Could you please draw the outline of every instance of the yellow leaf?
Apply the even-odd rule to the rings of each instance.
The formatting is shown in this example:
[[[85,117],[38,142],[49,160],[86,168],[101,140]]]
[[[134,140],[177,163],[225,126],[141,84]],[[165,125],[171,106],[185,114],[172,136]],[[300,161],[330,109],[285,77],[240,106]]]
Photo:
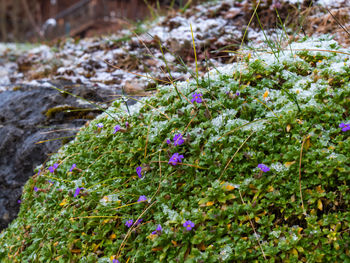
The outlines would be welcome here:
[[[153,241],[158,235],[154,234],[156,235],[153,234],[150,234],[147,238]]]
[[[284,164],[286,168],[288,168],[296,162],[294,161],[290,162],[287,162]]]
[[[74,253],[80,253],[82,251],[79,249],[72,249],[71,252]]]
[[[322,211],[323,209],[323,205],[321,200],[319,199],[317,203],[317,205],[318,209]]]
[[[260,219],[259,217],[255,217],[255,222],[258,223],[259,223]]]
[[[227,198],[227,200],[237,199],[235,198],[237,197],[233,194],[229,194]]]
[[[116,238],[116,234],[114,233],[112,233],[109,238],[112,240]]]
[[[310,137],[308,137],[305,142],[304,147],[305,151],[306,150],[310,147],[311,144],[310,141]]]
[[[172,240],[171,239],[171,243],[176,247],[178,245],[176,241]]]
[[[251,53],[248,53],[248,57],[247,55],[248,61],[251,57]]]
[[[291,254],[298,256],[298,252],[294,247],[291,251]]]
[[[263,98],[266,99],[267,98],[269,93],[267,89],[263,95]]]
[[[326,191],[322,189],[321,185],[320,185],[316,187],[316,191],[319,193],[323,193]]]
[[[93,244],[93,251],[96,252],[100,244]]]
[[[291,202],[295,202],[295,195],[292,195],[291,198]]]
[[[289,123],[286,128],[286,130],[288,133],[291,129],[291,125]]]
[[[210,201],[206,203],[206,206],[211,206],[215,203],[212,201]]]
[[[236,188],[230,184],[226,184],[223,188],[224,190],[229,191],[233,190]]]
[[[268,192],[270,192],[274,191],[274,187],[273,186],[269,186],[267,189]]]
[[[63,206],[67,204],[67,200],[66,199],[62,199],[64,200],[58,205]]]
[[[303,229],[302,227],[299,227],[297,232],[300,236],[300,234]]]

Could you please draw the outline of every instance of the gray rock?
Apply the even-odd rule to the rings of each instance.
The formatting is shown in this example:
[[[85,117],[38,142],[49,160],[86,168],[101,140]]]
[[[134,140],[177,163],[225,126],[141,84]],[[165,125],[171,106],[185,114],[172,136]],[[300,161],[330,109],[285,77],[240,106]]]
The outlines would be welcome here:
[[[62,93],[47,85],[42,85],[32,86],[24,85],[19,88],[7,90],[0,93],[0,230],[4,229],[16,216],[19,210],[18,200],[21,198],[22,188],[25,183],[33,173],[34,168],[45,161],[50,153],[57,151],[62,145],[62,140],[53,140],[38,144],[36,142],[63,137],[70,137],[64,140],[66,142],[74,138],[78,128],[82,126],[87,120],[92,119],[102,111],[90,104],[81,104],[82,101],[73,96]],[[62,89],[66,89],[70,92],[76,95],[97,103],[111,100],[110,95],[119,93],[111,90],[107,89],[62,83],[63,84],[53,84]],[[82,108],[86,109],[83,111],[67,111],[67,109],[80,109]]]

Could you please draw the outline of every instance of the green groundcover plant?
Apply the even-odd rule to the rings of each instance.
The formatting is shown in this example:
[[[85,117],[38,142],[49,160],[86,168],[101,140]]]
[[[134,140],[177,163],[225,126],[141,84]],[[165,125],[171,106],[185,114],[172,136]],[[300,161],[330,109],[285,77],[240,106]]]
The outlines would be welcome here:
[[[174,86],[159,86],[156,96],[141,99],[128,110],[122,100],[117,100],[107,111],[81,130],[74,141],[64,147],[28,181],[23,190],[19,216],[0,236],[0,262],[254,262],[349,262],[350,185],[350,67],[349,54],[334,41],[324,37],[320,39],[306,39],[274,54],[263,52],[245,56],[243,61],[210,71],[195,81],[175,83],[177,92]]]

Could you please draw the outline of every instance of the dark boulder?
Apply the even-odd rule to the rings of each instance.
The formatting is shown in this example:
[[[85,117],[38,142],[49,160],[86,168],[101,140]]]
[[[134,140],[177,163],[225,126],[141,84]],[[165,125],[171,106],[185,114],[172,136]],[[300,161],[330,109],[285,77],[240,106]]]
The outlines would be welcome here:
[[[73,138],[78,130],[87,120],[92,119],[102,111],[96,107],[74,96],[61,92],[51,87],[47,85],[23,85],[6,91],[0,92],[0,230],[4,229],[16,216],[19,210],[19,205],[18,200],[20,200],[23,186],[29,177],[33,175],[33,170],[47,159],[49,154],[55,152],[66,142]],[[99,87],[88,87],[80,85],[72,85],[65,83],[65,85],[59,84],[53,84],[58,88],[66,90],[78,96],[97,103],[105,102],[111,100],[111,95],[117,94],[110,89],[106,89]],[[47,142],[40,143],[42,140]],[[80,112],[79,109],[85,109]]]

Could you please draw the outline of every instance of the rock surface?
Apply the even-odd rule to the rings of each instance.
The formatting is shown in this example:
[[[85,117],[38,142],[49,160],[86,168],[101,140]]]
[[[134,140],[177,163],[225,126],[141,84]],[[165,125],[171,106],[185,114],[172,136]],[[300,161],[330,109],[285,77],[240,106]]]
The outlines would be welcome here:
[[[28,179],[33,173],[34,168],[45,161],[50,154],[56,151],[66,142],[73,138],[79,127],[83,126],[87,120],[92,119],[101,112],[101,110],[86,102],[73,96],[62,93],[55,89],[48,82],[35,85],[29,85],[18,87],[6,91],[0,92],[0,230],[4,229],[16,216],[19,209],[19,205],[18,201],[21,197],[22,187]],[[110,96],[114,94],[111,89],[107,89],[74,85],[74,87],[68,83],[54,84],[58,88],[68,90],[76,95],[97,103],[110,100]],[[37,144],[39,141],[49,140],[49,141]],[[80,112],[79,109],[85,109]]]

